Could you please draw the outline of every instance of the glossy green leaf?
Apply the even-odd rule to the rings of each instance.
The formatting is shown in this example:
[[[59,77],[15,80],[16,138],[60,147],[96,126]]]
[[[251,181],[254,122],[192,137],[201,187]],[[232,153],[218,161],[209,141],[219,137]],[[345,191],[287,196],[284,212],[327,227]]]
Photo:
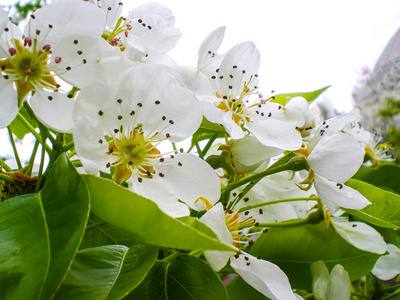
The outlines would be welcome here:
[[[118,277],[113,286],[106,299],[121,299],[139,285],[153,265],[157,257],[158,253],[158,247],[138,242],[135,242],[129,249],[124,259],[124,261]]]
[[[238,276],[228,285],[227,289],[229,300],[241,300],[245,299],[258,300],[268,300],[268,298],[266,297],[251,286],[244,281],[240,276]]]
[[[166,299],[165,290],[165,276],[166,270],[168,263],[160,261],[157,261],[150,270],[145,278],[140,285],[124,298],[124,300],[162,300]]]
[[[349,213],[362,220],[377,226],[396,229],[400,228],[400,195],[383,190],[364,182],[355,179],[351,179],[345,183],[350,187],[358,191],[369,200],[372,204],[361,210],[344,209]]]
[[[400,166],[393,164],[386,164],[380,163],[379,168],[367,167],[362,167],[352,178],[363,181],[380,188],[385,190],[392,191],[400,195]]]
[[[49,249],[47,231],[37,194],[28,194],[22,196],[16,197],[4,202],[0,203],[0,243],[1,247],[0,264],[0,291],[1,299],[36,299],[38,296],[47,272],[47,268],[49,263]]]
[[[326,86],[326,87],[310,92],[291,93],[281,94],[275,95],[273,99],[271,101],[282,105],[286,105],[286,104],[291,98],[295,97],[300,96],[304,98],[310,103],[317,99],[321,94],[327,90],[330,86]]]
[[[172,218],[159,209],[157,205],[152,201],[138,195],[121,186],[120,186],[109,180],[90,175],[83,176],[90,192],[92,209],[93,213],[102,219],[129,234],[134,238],[143,242],[162,246],[183,249],[212,250],[223,250],[227,251],[231,250],[230,246],[222,243],[218,240],[215,234],[211,235],[207,234],[187,225],[176,219]]]
[[[204,116],[201,124],[199,128],[194,134],[194,136],[196,136],[202,134],[209,133],[213,134],[216,133],[223,137],[226,133],[226,131],[223,126],[219,124],[213,123],[209,121],[208,121]]]
[[[214,299],[219,300],[228,299],[226,291],[220,279],[205,261],[195,257],[187,255],[180,255],[169,263],[166,273],[166,287],[167,295],[169,300],[210,300]]]
[[[41,299],[50,299],[60,285],[68,270],[77,251],[84,232],[89,213],[89,197],[86,185],[65,155],[61,155],[54,164],[48,177],[39,195],[45,215],[49,236],[51,258],[47,277],[41,293]]]
[[[128,251],[127,247],[120,245],[109,245],[99,247],[86,249],[78,251],[76,255],[70,270],[55,297],[57,299],[68,299],[81,300],[92,299],[105,299],[112,287],[122,267],[123,262]]]
[[[345,240],[334,230],[332,226],[327,226],[323,221],[320,224],[316,225],[309,224],[292,227],[278,227],[270,228],[268,232],[260,236],[253,245],[250,253],[254,256],[261,256],[262,258],[278,265],[287,275],[293,288],[303,288],[310,289],[312,280],[310,268],[311,263],[315,261],[322,260],[330,270],[337,264],[341,264],[349,273],[352,280],[359,279],[371,271],[379,255],[361,250],[350,244]]]

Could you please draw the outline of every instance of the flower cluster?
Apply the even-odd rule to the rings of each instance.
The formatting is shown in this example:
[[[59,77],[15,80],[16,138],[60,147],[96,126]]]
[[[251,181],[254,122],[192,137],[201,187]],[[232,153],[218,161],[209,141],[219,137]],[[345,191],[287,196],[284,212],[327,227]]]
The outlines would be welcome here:
[[[0,128],[7,128],[12,132],[12,121],[18,120],[33,133],[42,147],[42,158],[33,189],[39,192],[45,179],[64,151],[86,181],[101,177],[133,195],[138,195],[161,216],[178,221],[179,225],[191,223],[198,237],[206,236],[219,245],[220,249],[205,248],[189,253],[197,257],[203,256],[213,271],[222,274],[236,274],[260,293],[271,299],[298,299],[307,295],[279,258],[268,252],[268,244],[279,229],[293,228],[321,235],[326,242],[340,243],[351,250],[343,256],[362,252],[376,260],[389,249],[389,255],[382,258],[372,272],[378,277],[387,279],[397,274],[397,269],[388,276],[381,276],[388,262],[398,251],[396,245],[386,245],[387,239],[370,225],[398,229],[398,219],[367,209],[377,203],[365,183],[350,180],[363,165],[377,166],[390,155],[378,143],[378,139],[362,128],[358,109],[323,121],[319,108],[312,103],[324,89],[310,93],[285,94],[264,96],[259,85],[260,53],[252,41],[241,42],[225,53],[218,52],[225,33],[225,27],[218,28],[209,34],[200,45],[197,66],[180,66],[167,54],[175,46],[181,35],[168,8],[156,3],[149,3],[136,8],[124,16],[122,2],[113,0],[61,0],[45,6],[30,14],[23,30],[13,24],[4,10],[0,10],[0,93]],[[306,270],[309,278],[314,274],[314,295],[319,299],[343,299],[350,296],[350,278],[359,279],[371,271],[373,263],[368,270],[347,270],[339,264],[330,266],[331,274],[315,253],[313,265]],[[5,172],[1,172],[0,193],[9,199],[12,184],[23,188],[22,174],[30,179],[32,165],[14,170],[1,160]],[[346,291],[335,296],[334,284],[336,273],[346,285]],[[139,228],[132,236],[140,241],[146,217],[132,221]],[[119,227],[115,217],[110,210],[110,216],[98,214],[104,221]],[[43,159],[46,151],[50,158],[46,171]],[[150,240],[154,245],[169,246],[167,242]],[[164,224],[154,217],[153,222],[159,226]],[[92,195],[89,188],[91,202],[96,203],[96,197]],[[94,204],[93,214],[102,211]],[[130,224],[119,229],[129,232]],[[108,202],[119,200],[117,195]],[[28,114],[33,121],[25,119]]]

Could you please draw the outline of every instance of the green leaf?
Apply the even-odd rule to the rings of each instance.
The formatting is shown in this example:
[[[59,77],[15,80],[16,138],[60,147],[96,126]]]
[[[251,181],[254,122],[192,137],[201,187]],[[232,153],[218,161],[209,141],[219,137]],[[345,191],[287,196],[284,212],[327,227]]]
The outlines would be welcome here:
[[[160,210],[154,202],[138,195],[121,186],[120,186],[109,180],[90,175],[84,175],[83,177],[89,189],[90,193],[92,209],[93,213],[102,219],[129,234],[136,239],[151,244],[181,249],[213,250],[232,251],[231,247],[219,241],[215,234],[211,235],[202,232],[184,224],[180,221],[169,216]]]
[[[345,183],[350,187],[358,191],[369,200],[372,204],[361,210],[346,209],[344,210],[362,220],[377,226],[396,229],[400,228],[400,195],[386,191],[385,191],[367,183],[355,179],[351,179]]]
[[[361,278],[370,272],[380,255],[360,250],[349,243],[345,240],[334,230],[332,226],[326,226],[325,221],[317,225],[307,224],[294,227],[278,227],[270,228],[267,233],[260,236],[253,245],[250,253],[254,256],[260,256],[264,259],[278,265],[287,275],[293,288],[304,289],[310,289],[312,281],[310,266],[314,261],[323,260],[330,271],[337,264],[341,264],[349,273],[352,281]]]
[[[220,135],[218,136],[224,137],[226,133],[226,131],[223,126],[219,124],[213,123],[209,121],[208,121],[204,116],[201,124],[199,128],[194,134],[194,136],[195,136],[207,133],[210,134],[218,133]]]
[[[236,276],[238,277],[234,278],[227,288],[228,295],[230,300],[241,300],[245,299],[258,300],[267,300],[268,298],[266,297],[251,286],[244,281],[240,276]]]
[[[180,255],[170,262],[166,272],[166,285],[167,295],[169,300],[190,300],[188,299],[199,300],[203,299],[206,300],[217,299],[219,300],[228,299],[226,291],[220,279],[205,261],[195,257],[187,255]]]
[[[45,219],[48,229],[51,257],[47,277],[42,290],[41,299],[51,299],[54,294],[60,285],[68,270],[78,249],[80,242],[82,238],[89,213],[89,197],[86,185],[65,155],[61,155],[54,164],[42,190],[40,191],[39,196],[45,215]]]
[[[282,105],[286,105],[286,104],[291,98],[295,97],[300,96],[304,98],[310,103],[312,102],[319,97],[322,93],[326,91],[330,86],[326,86],[326,87],[310,92],[291,93],[283,94],[279,94],[274,96],[274,99],[270,100],[273,102],[278,103]]]
[[[112,287],[122,267],[123,262],[128,251],[127,247],[120,245],[109,245],[99,247],[86,249],[78,251],[76,255],[70,270],[55,297],[57,299],[72,299],[76,300],[97,299],[105,299]]]
[[[380,188],[386,190],[394,192],[400,195],[400,186],[399,182],[400,178],[400,166],[393,164],[386,164],[380,163],[379,168],[367,167],[362,167],[352,178],[363,181]]]
[[[26,134],[30,133],[30,132],[26,127],[19,119],[20,118],[15,118],[9,125],[11,130],[16,136],[19,140],[22,140]],[[32,118],[31,117],[24,107],[22,106],[19,111],[24,117],[32,126],[33,128],[37,128],[38,126],[37,122]]]
[[[153,265],[157,257],[158,253],[158,247],[137,242],[129,248],[129,249],[125,257],[123,265],[120,271],[119,275],[106,299],[121,299],[134,289],[135,287],[139,285]]]
[[[161,300],[166,299],[165,292],[165,276],[166,270],[168,263],[160,261],[154,264],[141,284],[128,295],[123,300],[138,300],[136,299],[145,300]]]
[[[45,278],[49,261],[49,255],[47,231],[37,194],[28,194],[22,196],[16,197],[4,202],[0,203],[0,242],[1,246],[0,265],[0,294],[2,299],[37,299],[43,282]]]
[[[228,299],[226,291],[221,281],[217,275],[204,260],[188,255],[179,255],[169,263],[163,262],[156,262],[142,283],[131,293],[124,299],[128,300],[130,299],[153,300],[165,299],[174,300],[188,300],[192,299],[201,300],[219,300]]]

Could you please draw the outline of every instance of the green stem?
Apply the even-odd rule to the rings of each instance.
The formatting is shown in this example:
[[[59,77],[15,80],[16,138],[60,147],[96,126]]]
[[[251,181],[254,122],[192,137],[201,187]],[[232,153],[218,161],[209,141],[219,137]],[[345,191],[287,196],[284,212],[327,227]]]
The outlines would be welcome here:
[[[287,227],[300,225],[307,224],[309,223],[308,219],[293,219],[295,220],[290,220],[284,221],[277,223],[259,223],[258,226],[261,227]]]
[[[70,159],[75,155],[76,155],[75,149],[71,150],[71,152],[66,156]]]
[[[41,181],[43,172],[45,156],[46,150],[45,152],[45,148],[42,143],[41,159],[39,168],[38,172],[37,181],[35,189],[35,192],[38,193],[40,189],[41,185]],[[46,143],[46,133],[42,133],[42,130],[41,132],[43,139],[42,138],[43,143]]]
[[[384,293],[387,293],[395,290],[400,289],[400,285],[398,284],[396,285],[387,287],[382,289],[383,294]]]
[[[7,128],[9,136],[10,141],[13,149],[15,159],[17,163],[18,167],[18,169],[22,169],[22,165],[19,157],[15,142],[10,126],[7,127]]]
[[[32,164],[33,166],[34,162],[38,148],[39,144],[40,144],[38,140],[36,140],[34,146],[30,159],[28,163],[28,164]]]
[[[13,172],[13,171],[0,157],[0,165],[4,168],[6,172]]]
[[[202,152],[203,156],[205,156],[218,136],[218,134],[213,134],[213,135],[210,139],[206,145],[203,149]]]
[[[42,139],[40,135],[23,116],[22,114],[18,113],[17,117],[24,125],[35,137],[39,142],[40,143],[43,145],[43,143]],[[46,152],[50,153],[51,151],[50,147],[46,144],[43,146],[45,146]]]
[[[370,299],[372,298],[368,296],[363,294],[357,293],[353,293],[352,291],[351,295],[357,297],[365,299]]]
[[[171,143],[174,151],[177,152],[177,148],[175,143],[173,142]]]
[[[87,230],[101,226],[108,224],[107,222],[103,221],[99,222],[93,223],[87,226],[86,226],[85,230]]]
[[[383,300],[387,300],[396,298],[398,298],[396,297],[400,295],[400,291],[396,292],[384,298]]]
[[[297,156],[293,153],[289,153],[284,157],[279,160],[274,164],[264,171],[251,176],[245,178],[232,185],[227,187],[223,192],[221,199],[226,198],[231,191],[241,186],[250,182],[254,182],[261,179],[266,176],[287,170],[298,171],[304,169],[308,166],[307,165],[304,157]]]
[[[276,200],[265,202],[247,206],[242,208],[238,210],[239,213],[244,211],[252,209],[269,205],[287,202],[302,201],[308,201],[310,200],[317,201],[321,198],[315,197],[309,197],[307,198],[302,197],[298,198],[289,198]]]
[[[200,147],[198,143],[197,139],[193,139],[192,141],[194,141],[195,145],[196,148],[199,155],[199,157],[203,159],[203,157],[204,157]]]
[[[6,181],[13,184],[17,186],[19,186],[19,185],[15,180],[15,179],[8,175],[3,173],[0,173],[0,180]]]
[[[175,252],[161,260],[166,262],[170,261],[182,253],[179,251],[175,251]]]

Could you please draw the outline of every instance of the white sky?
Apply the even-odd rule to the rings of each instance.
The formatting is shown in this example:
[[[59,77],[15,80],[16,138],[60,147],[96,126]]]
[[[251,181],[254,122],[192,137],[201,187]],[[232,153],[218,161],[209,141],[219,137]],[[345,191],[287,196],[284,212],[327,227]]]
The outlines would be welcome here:
[[[198,48],[203,39],[214,29],[223,25],[227,27],[224,41],[220,49],[223,53],[238,43],[249,40],[254,41],[261,54],[260,91],[266,95],[273,89],[277,93],[309,91],[332,85],[325,95],[339,111],[347,111],[352,108],[351,91],[360,75],[362,67],[367,66],[372,68],[386,44],[400,26],[400,2],[396,0],[338,0],[334,1],[318,0],[248,0],[244,1],[230,0],[205,0],[197,1],[159,0],[158,2],[170,8],[176,17],[176,27],[180,28],[183,34],[176,48],[171,52],[171,56],[181,65],[196,65]],[[0,130],[0,155],[12,153],[4,141],[7,137],[5,130]],[[149,1],[133,0],[124,0],[124,6],[129,10]],[[0,5],[5,5],[11,1],[0,0]]]

